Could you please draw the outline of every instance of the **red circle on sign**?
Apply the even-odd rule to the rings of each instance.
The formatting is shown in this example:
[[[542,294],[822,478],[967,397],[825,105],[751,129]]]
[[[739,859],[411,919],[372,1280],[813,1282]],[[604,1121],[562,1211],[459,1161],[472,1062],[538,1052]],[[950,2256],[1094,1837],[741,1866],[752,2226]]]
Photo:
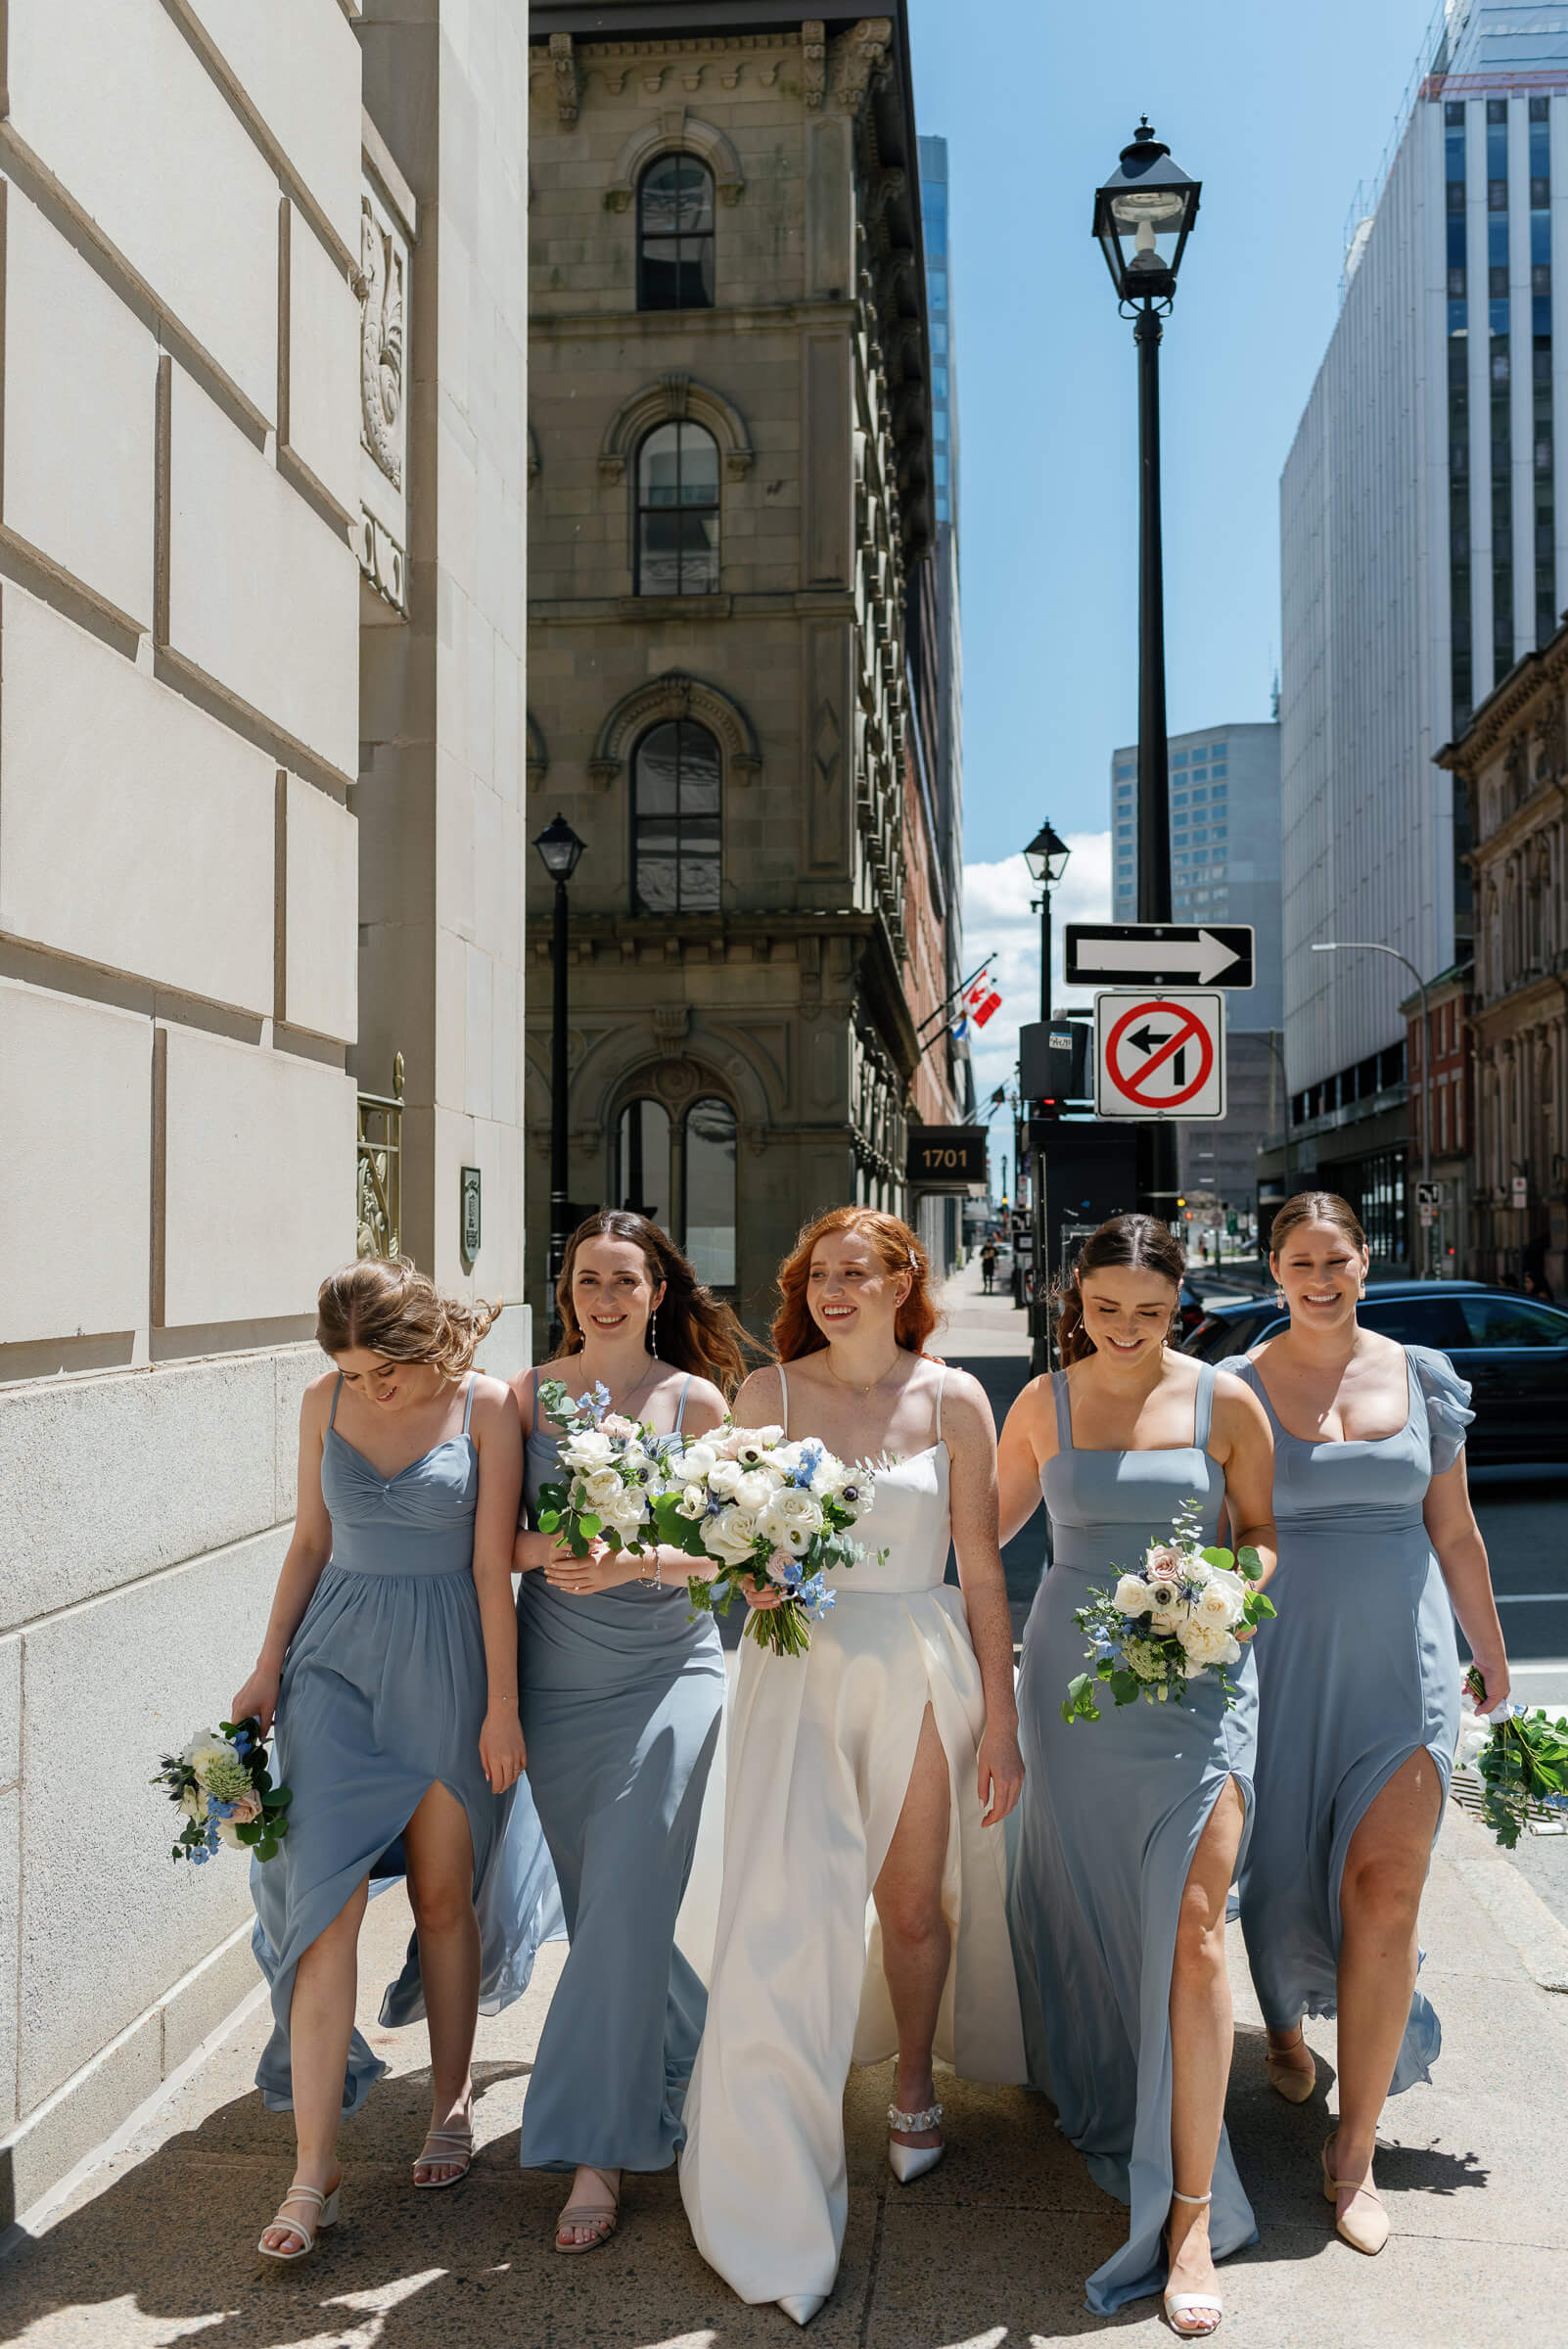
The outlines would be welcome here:
[[[1119,1019],[1107,1037],[1105,1059],[1108,1079],[1117,1091],[1140,1107],[1159,1110],[1176,1109],[1202,1089],[1213,1071],[1215,1056],[1213,1040],[1202,1022],[1188,1010],[1168,1000],[1157,999],[1132,1006]],[[1164,1040],[1163,1046],[1137,1074],[1137,1084],[1124,1079],[1118,1070],[1116,1054],[1124,1033],[1136,1020],[1150,1016],[1175,1017],[1178,1023],[1176,1033]],[[1153,1102],[1140,1088],[1155,1071],[1186,1044],[1194,1040],[1199,1044],[1199,1074],[1183,1090]]]

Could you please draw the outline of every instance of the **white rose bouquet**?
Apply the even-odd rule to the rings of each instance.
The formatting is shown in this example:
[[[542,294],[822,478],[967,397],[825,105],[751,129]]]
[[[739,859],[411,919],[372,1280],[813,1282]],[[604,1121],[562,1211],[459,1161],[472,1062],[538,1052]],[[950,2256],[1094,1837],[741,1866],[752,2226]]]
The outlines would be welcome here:
[[[1262,1567],[1257,1550],[1245,1545],[1237,1555],[1220,1545],[1203,1546],[1196,1502],[1187,1502],[1178,1510],[1170,1542],[1150,1544],[1139,1570],[1122,1573],[1112,1592],[1090,1589],[1088,1605],[1075,1611],[1074,1620],[1089,1638],[1089,1670],[1074,1678],[1060,1709],[1065,1722],[1099,1720],[1097,1683],[1107,1683],[1118,1707],[1137,1701],[1182,1703],[1188,1683],[1212,1672],[1220,1681],[1228,1708],[1235,1700],[1227,1669],[1239,1662],[1243,1651],[1237,1634],[1277,1613],[1272,1603],[1257,1587]]]
[[[679,1441],[610,1410],[610,1392],[597,1381],[592,1393],[572,1401],[563,1379],[542,1382],[537,1395],[542,1413],[561,1433],[558,1455],[570,1481],[542,1487],[538,1530],[556,1538],[577,1557],[586,1556],[595,1538],[627,1555],[641,1556],[659,1544],[652,1524],[651,1497],[663,1480],[665,1456]]]
[[[1474,1771],[1482,1785],[1481,1817],[1504,1848],[1514,1849],[1523,1827],[1548,1824],[1568,1814],[1568,1718],[1552,1722],[1541,1707],[1531,1711],[1510,1705],[1484,1719],[1478,1714],[1462,1715],[1455,1758],[1457,1768]],[[1473,1663],[1465,1675],[1463,1689],[1477,1707],[1486,1704],[1485,1681]]]
[[[287,1830],[291,1789],[273,1785],[257,1717],[199,1731],[179,1755],[163,1756],[152,1785],[163,1785],[184,1822],[170,1857],[202,1865],[223,1846],[250,1850],[259,1862],[273,1859]]]
[[[871,1503],[876,1470],[867,1464],[850,1467],[813,1440],[785,1443],[780,1426],[752,1429],[724,1427],[668,1456],[666,1485],[653,1497],[658,1540],[720,1569],[711,1580],[694,1577],[687,1584],[694,1612],[723,1614],[748,1580],[759,1590],[771,1585],[787,1594],[775,1608],[750,1611],[746,1632],[761,1646],[780,1654],[803,1654],[809,1646],[809,1627],[837,1602],[822,1578],[829,1568],[852,1568],[864,1552],[848,1532]]]

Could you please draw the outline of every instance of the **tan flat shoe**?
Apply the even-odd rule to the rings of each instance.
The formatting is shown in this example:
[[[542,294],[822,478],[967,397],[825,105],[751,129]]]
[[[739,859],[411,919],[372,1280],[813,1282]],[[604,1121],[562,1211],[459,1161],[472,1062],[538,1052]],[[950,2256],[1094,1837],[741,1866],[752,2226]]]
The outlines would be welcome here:
[[[1331,2138],[1321,2150],[1324,2197],[1336,2206],[1336,2231],[1351,2246],[1369,2256],[1378,2254],[1386,2245],[1390,2231],[1386,2211],[1374,2188],[1365,2181],[1354,2182],[1334,2179],[1329,2166],[1329,2150],[1336,2141]],[[1339,2194],[1349,2192],[1353,2198],[1344,2210],[1338,2209]]]
[[[1309,2051],[1309,2062],[1306,2068],[1285,2062],[1282,2058],[1286,2052],[1303,2047],[1303,2032],[1299,2025],[1287,2050],[1277,2050],[1270,2045],[1266,2055],[1266,2072],[1270,2085],[1284,2099],[1294,2104],[1306,2103],[1314,2094],[1316,2083],[1315,2064]]]

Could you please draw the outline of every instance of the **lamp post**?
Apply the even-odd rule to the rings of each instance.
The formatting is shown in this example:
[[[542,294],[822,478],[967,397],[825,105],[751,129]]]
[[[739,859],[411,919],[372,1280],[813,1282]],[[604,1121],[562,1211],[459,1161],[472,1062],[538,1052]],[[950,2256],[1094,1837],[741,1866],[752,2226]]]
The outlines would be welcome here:
[[[1170,816],[1164,649],[1158,364],[1162,314],[1172,308],[1182,255],[1198,210],[1202,186],[1176,165],[1144,116],[1120,158],[1119,168],[1096,192],[1092,225],[1117,293],[1122,316],[1132,318],[1138,358],[1140,523],[1138,786],[1138,919],[1146,924],[1171,922]],[[1176,1192],[1175,1134],[1162,1120],[1145,1128],[1144,1192],[1151,1211],[1168,1215]]]
[[[1380,952],[1399,962],[1411,976],[1419,992],[1422,1006],[1422,1182],[1429,1190],[1432,1180],[1432,1114],[1431,1027],[1427,986],[1413,962],[1401,952],[1379,942],[1312,942],[1312,951],[1318,952],[1346,950]],[[1422,1239],[1422,1277],[1430,1277],[1430,1242]]]
[[[1041,896],[1035,902],[1041,915],[1040,1018],[1046,1024],[1051,1019],[1051,891],[1062,879],[1071,852],[1046,820],[1024,852],[1027,867],[1033,880],[1040,887]]]
[[[569,932],[568,884],[586,846],[560,813],[535,838],[533,844],[554,885],[552,950],[553,1004],[551,1073],[551,1174],[548,1279],[552,1347],[557,1333],[555,1292],[570,1233],[568,1140],[568,953]]]

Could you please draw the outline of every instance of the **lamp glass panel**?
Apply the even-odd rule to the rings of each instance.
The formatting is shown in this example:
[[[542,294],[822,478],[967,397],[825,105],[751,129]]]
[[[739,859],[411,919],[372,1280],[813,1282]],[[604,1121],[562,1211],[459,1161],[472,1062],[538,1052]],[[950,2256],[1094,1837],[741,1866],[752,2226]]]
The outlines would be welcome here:
[[[618,1205],[644,1215],[667,1231],[670,1225],[670,1122],[666,1108],[656,1100],[641,1098],[625,1104],[619,1125],[616,1186]]]

